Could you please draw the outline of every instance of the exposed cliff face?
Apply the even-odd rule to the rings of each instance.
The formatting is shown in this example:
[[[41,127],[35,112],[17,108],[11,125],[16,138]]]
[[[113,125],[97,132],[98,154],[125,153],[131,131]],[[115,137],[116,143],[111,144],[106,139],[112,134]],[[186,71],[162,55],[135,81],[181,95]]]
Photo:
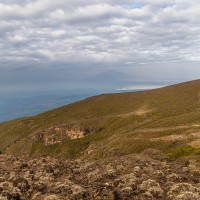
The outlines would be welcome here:
[[[99,132],[104,129],[102,128],[91,128],[83,127],[79,125],[61,125],[63,126],[53,127],[48,129],[37,132],[32,135],[32,139],[37,140],[35,141],[40,141],[42,140],[45,144],[46,146],[55,144],[60,143],[64,140],[67,139],[71,140],[83,138],[89,135],[94,134]]]

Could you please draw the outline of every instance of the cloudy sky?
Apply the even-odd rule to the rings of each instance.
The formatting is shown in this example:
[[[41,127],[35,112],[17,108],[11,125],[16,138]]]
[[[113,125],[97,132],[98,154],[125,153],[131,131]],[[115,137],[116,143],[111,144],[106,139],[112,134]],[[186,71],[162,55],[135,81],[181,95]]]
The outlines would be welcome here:
[[[98,0],[0,0],[0,90],[10,90],[23,89],[31,87],[59,87],[68,83],[76,85],[75,80],[108,70],[115,70],[124,72],[144,80],[173,80],[181,81],[193,79],[197,79],[200,75],[200,5],[199,0]]]

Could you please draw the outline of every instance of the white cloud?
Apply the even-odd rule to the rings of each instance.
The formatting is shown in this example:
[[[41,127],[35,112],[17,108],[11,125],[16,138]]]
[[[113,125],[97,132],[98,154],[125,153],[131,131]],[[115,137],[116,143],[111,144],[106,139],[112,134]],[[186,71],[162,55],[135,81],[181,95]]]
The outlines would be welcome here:
[[[121,88],[115,89],[118,91],[124,91],[139,90],[147,90],[160,88],[166,86],[164,85],[132,85],[134,86],[129,86]]]
[[[53,61],[55,66],[61,63],[68,65],[75,65],[92,66],[98,63],[104,66],[122,67],[123,65],[134,66],[140,66],[141,63],[152,66],[156,63],[177,62],[177,65],[186,61],[199,61],[200,43],[200,22],[199,1],[195,0],[164,0],[160,1],[154,0],[124,0],[120,1],[108,0],[59,0],[55,1],[49,0],[2,0],[0,4],[0,70],[5,68],[10,69],[17,66],[33,67],[32,61],[36,62],[38,67],[44,64],[47,66]]]
[[[52,36],[55,37],[60,37],[65,35],[66,33],[66,31],[64,30],[52,30],[51,33]]]

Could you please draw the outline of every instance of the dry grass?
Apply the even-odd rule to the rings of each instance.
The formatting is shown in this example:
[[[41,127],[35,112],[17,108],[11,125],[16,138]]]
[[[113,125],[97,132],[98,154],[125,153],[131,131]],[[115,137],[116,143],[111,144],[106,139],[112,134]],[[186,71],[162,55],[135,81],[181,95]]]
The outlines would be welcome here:
[[[89,146],[93,146],[91,157],[97,158],[111,156],[114,154],[128,154],[136,152],[140,152],[147,148],[154,148],[159,149],[166,153],[170,152],[175,154],[174,149],[184,146],[191,145],[198,147],[197,143],[199,136],[191,134],[200,132],[200,105],[199,96],[200,80],[189,82],[154,90],[142,92],[130,93],[106,94],[93,97],[56,109],[31,117],[19,119],[4,123],[0,123],[0,151],[17,155],[26,154],[34,156],[48,155],[55,156],[62,156],[70,158],[79,157],[84,157],[85,153]],[[35,132],[44,131],[50,128],[62,125],[69,125],[71,124],[83,127],[95,128],[102,127],[102,130],[96,134],[90,135],[84,138],[73,141],[67,139],[58,144],[46,147],[42,142],[31,141],[30,136]]]

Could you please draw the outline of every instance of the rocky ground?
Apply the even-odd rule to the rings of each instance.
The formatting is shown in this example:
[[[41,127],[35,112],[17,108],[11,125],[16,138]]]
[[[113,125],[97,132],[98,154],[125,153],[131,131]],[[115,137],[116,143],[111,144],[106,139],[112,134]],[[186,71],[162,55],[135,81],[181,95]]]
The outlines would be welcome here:
[[[6,155],[0,155],[0,200],[14,200],[23,199],[27,200],[31,199],[38,200],[66,200],[70,199],[75,200],[93,199],[98,200],[123,200],[127,199],[142,200],[154,199],[169,200],[200,200],[200,168],[194,158],[183,158],[175,161],[171,161],[166,157],[156,150],[148,150],[138,155],[131,155],[108,159],[95,161],[54,159],[47,157],[38,159],[22,157],[19,158]]]

